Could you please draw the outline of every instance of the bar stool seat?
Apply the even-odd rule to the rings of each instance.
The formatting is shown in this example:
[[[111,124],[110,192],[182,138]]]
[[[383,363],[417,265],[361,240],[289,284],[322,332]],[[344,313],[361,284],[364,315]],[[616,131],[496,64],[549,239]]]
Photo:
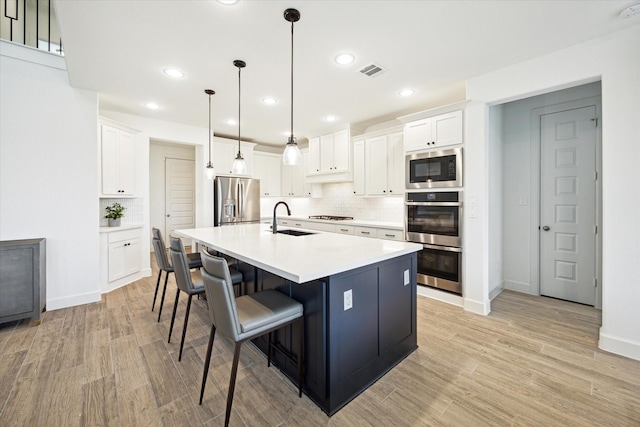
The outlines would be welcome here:
[[[269,333],[268,362],[270,367],[272,345],[270,333],[295,322],[298,330],[298,341],[297,356],[296,360],[291,355],[284,353],[298,367],[298,393],[301,398],[303,381],[302,362],[303,340],[303,308],[302,304],[275,290],[269,290],[234,298],[231,277],[226,260],[203,252],[203,269],[201,270],[207,297],[209,313],[212,324],[205,362],[199,403],[202,404],[216,330],[235,342],[235,348],[229,385],[225,418],[225,425],[228,427],[233,400],[237,370],[242,343]]]

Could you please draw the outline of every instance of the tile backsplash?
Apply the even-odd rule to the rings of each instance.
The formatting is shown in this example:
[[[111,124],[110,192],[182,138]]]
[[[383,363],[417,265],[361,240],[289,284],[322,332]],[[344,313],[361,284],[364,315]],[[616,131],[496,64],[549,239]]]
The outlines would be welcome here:
[[[125,208],[124,212],[124,216],[121,221],[121,225],[137,225],[142,224],[144,220],[143,211],[143,198],[100,198],[99,219],[99,226],[108,226],[108,219],[104,218],[106,214],[106,207],[111,205],[116,202],[120,204]]]
[[[358,220],[372,220],[384,222],[403,222],[404,203],[403,196],[369,197],[361,197],[353,195],[353,183],[336,183],[332,184],[323,184],[322,198],[272,197],[262,197],[261,202],[261,216],[268,217],[273,215],[273,205],[280,200],[286,201],[294,216],[325,215],[348,216]],[[279,208],[278,214],[282,215],[286,213],[285,209]]]

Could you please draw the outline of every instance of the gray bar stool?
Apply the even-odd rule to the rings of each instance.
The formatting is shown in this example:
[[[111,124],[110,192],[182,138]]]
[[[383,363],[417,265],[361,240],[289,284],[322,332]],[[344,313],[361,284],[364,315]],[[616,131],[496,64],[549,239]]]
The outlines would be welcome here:
[[[225,259],[202,253],[203,267],[201,271],[208,303],[209,313],[212,324],[205,362],[199,404],[202,404],[213,344],[216,331],[235,342],[235,347],[228,393],[225,420],[225,426],[228,426],[232,405],[241,346],[244,342],[272,332],[283,327],[296,322],[299,333],[297,359],[285,354],[293,363],[297,363],[298,373],[298,393],[301,398],[303,381],[302,368],[303,334],[303,308],[302,304],[275,290],[268,290],[235,298],[232,287],[232,279]],[[268,359],[269,366],[272,346],[269,338]]]
[[[163,238],[160,230],[156,228],[152,228],[153,237],[152,242],[159,271],[152,306],[152,311],[154,310],[160,282],[163,270],[165,273],[165,279],[160,304],[158,316],[158,322],[160,321],[165,297],[169,274],[174,272],[174,269],[169,260]],[[201,257],[199,253],[187,254],[189,266],[189,269],[193,269],[202,267]]]
[[[178,287],[175,299],[168,340],[170,342],[179,300],[180,292],[184,292],[188,295],[188,299],[185,316],[179,355],[179,362],[181,360],[192,299],[194,295],[200,294],[204,293],[204,287],[199,272],[194,280],[188,267],[188,258],[181,240],[182,239],[170,236],[170,252],[171,258],[175,272],[175,276]],[[240,272],[234,271],[230,279],[233,285],[241,285],[243,278]]]

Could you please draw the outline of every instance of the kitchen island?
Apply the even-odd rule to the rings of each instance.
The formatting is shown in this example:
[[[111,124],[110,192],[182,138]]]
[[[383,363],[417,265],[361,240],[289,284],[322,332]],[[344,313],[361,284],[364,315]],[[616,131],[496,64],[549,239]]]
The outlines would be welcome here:
[[[302,303],[304,307],[304,391],[327,415],[332,415],[417,348],[416,319],[416,252],[423,247],[417,244],[319,232],[306,235],[273,234],[268,225],[258,224],[178,230],[176,234],[192,239],[205,246],[255,267],[257,274],[252,275],[257,289],[277,289]],[[277,332],[275,339],[287,352],[295,353],[297,336],[289,327]],[[296,378],[296,369],[286,358],[274,352],[275,363],[288,376]],[[267,343],[259,339],[253,342],[264,351]]]

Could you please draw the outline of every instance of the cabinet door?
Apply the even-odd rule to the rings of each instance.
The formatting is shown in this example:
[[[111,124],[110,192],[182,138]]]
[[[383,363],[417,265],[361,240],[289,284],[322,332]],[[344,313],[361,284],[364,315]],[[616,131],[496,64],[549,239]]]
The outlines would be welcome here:
[[[267,173],[266,175],[267,167],[267,157],[262,155],[255,154],[253,159],[254,163],[253,177],[260,180],[260,188],[261,196],[268,196],[268,190]]]
[[[266,188],[269,196],[279,196],[282,194],[281,183],[282,182],[281,175],[281,166],[282,164],[280,156],[270,156],[266,158],[266,177],[267,184]]]
[[[303,166],[302,171],[304,175],[309,174],[310,164],[310,154],[309,150],[302,150],[302,162]],[[302,177],[303,183],[303,195],[309,198],[312,194],[312,184],[308,183],[305,176]]]
[[[419,120],[405,124],[404,131],[404,145],[405,151],[414,151],[428,148],[431,144],[432,140],[432,122],[430,117],[425,119]]]
[[[124,269],[125,275],[133,274],[140,271],[141,262],[140,245],[140,238],[134,239],[125,243],[129,244],[125,247],[126,251],[126,255]]]
[[[333,134],[333,171],[341,172],[350,170],[350,145],[349,130],[343,130]]]
[[[354,164],[353,177],[354,194],[357,196],[361,196],[365,195],[365,140],[360,140],[358,141],[354,141],[353,152],[354,159],[353,160]]]
[[[134,195],[136,191],[136,160],[135,147],[133,137],[131,134],[120,131],[118,132],[119,138],[119,186],[121,193],[119,194]]]
[[[335,168],[334,161],[334,138],[333,134],[321,136],[320,139],[320,172],[325,173],[334,172]]]
[[[403,146],[403,135],[401,131],[387,136],[387,151],[388,155],[387,168],[388,166],[387,180],[388,192],[392,195],[402,195],[404,190],[404,166],[405,162]]]
[[[232,175],[232,167],[233,161],[235,157],[234,147],[237,149],[235,145],[227,143],[219,142],[214,142],[212,148],[213,165],[218,175]]]
[[[368,195],[388,195],[387,174],[387,136],[380,136],[366,140],[366,173],[365,171],[366,181],[365,185]]]
[[[109,243],[108,254],[108,281],[111,282],[127,275],[126,272],[126,242]]]
[[[320,138],[314,138],[309,140],[309,159],[307,173],[308,175],[312,175],[320,173],[321,162],[320,145]]]
[[[292,173],[291,190],[292,196],[305,196],[305,182],[304,163],[294,166],[293,167]]]
[[[432,139],[437,147],[459,144],[463,143],[463,133],[462,110],[452,112],[440,115],[432,118]]]
[[[293,195],[292,186],[294,180],[295,170],[297,166],[290,165],[286,165],[282,164],[282,174],[281,179],[282,183],[281,188],[281,194],[284,196],[289,196]]]
[[[106,126],[102,126],[101,131],[101,157],[102,191],[103,194],[119,194],[119,161],[118,138],[118,132],[116,129]]]

